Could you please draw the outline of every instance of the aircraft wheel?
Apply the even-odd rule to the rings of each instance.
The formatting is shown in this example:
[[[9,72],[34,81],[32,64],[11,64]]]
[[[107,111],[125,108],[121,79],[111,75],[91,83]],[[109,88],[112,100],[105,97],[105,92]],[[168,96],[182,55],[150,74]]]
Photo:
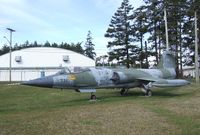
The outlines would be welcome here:
[[[124,95],[125,93],[125,89],[123,87],[120,92],[121,95]]]
[[[122,88],[120,92],[121,95],[126,95],[128,93],[129,89],[127,88],[128,89]]]
[[[152,91],[151,90],[147,90],[147,94],[146,95],[150,97],[151,95],[152,97]]]
[[[91,95],[91,100],[96,100],[96,95]]]

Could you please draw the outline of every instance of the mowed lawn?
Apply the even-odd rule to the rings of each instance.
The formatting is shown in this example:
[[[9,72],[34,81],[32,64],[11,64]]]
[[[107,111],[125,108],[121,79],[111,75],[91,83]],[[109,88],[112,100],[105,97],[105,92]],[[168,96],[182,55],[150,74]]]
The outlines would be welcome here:
[[[172,88],[166,88],[162,89],[154,88],[152,97],[144,97],[140,89],[131,89],[126,96],[121,96],[118,89],[98,90],[96,94],[98,98],[97,102],[88,100],[90,93],[78,93],[72,90],[67,90],[51,89],[23,86],[18,85],[14,86],[4,84],[0,84],[0,135],[37,135],[35,134],[48,135],[200,135],[200,85],[196,85],[194,84],[182,87]]]

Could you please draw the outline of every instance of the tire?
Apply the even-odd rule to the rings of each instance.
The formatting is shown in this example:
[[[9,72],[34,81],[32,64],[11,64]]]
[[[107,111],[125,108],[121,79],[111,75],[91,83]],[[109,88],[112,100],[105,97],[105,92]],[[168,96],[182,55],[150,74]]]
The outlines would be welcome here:
[[[152,91],[150,90],[147,91],[147,96],[150,96],[148,97],[152,96]]]
[[[96,100],[96,96],[95,95],[91,95],[91,100]]]

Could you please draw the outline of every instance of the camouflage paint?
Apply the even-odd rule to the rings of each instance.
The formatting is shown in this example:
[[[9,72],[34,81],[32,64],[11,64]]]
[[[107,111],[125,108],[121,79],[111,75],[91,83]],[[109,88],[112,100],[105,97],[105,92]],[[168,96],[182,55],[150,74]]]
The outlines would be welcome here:
[[[173,86],[179,86],[186,85],[190,82],[183,80],[178,79],[174,79],[176,75],[175,70],[175,62],[174,58],[171,53],[167,52],[165,52],[161,61],[159,64],[158,69],[121,69],[99,68],[87,68],[89,69],[78,73],[74,73],[56,74],[52,76],[41,78],[43,79],[37,79],[22,83],[22,84],[27,85],[39,86],[44,87],[53,87],[57,88],[74,89],[80,89],[89,91],[89,89],[104,88],[125,88],[142,87],[146,89],[147,90],[152,86],[164,87]]]

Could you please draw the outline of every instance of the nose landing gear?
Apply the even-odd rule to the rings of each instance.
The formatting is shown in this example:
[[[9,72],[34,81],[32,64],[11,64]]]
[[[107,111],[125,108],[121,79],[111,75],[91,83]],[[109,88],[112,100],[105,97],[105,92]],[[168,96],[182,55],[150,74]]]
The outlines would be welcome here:
[[[97,99],[96,95],[92,92],[90,98],[90,100],[96,100]]]

